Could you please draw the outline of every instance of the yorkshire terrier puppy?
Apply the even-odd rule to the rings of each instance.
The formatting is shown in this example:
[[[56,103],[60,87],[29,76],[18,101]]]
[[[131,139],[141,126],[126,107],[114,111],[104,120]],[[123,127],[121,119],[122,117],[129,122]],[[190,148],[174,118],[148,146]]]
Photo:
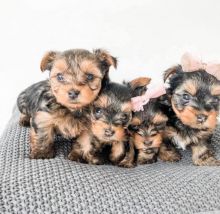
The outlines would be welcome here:
[[[134,154],[133,144],[130,144],[127,129],[132,117],[132,111],[131,98],[134,96],[140,95],[146,91],[146,85],[150,82],[150,78],[139,78],[127,83],[122,84],[112,83],[107,84],[98,97],[91,106],[91,128],[89,132],[84,132],[84,135],[81,135],[73,145],[73,150],[69,155],[69,159],[77,161],[81,161],[92,164],[102,164],[106,161],[104,156],[107,156],[107,160],[113,164],[125,167],[132,167]]]
[[[90,127],[90,121],[88,118],[88,112],[86,108],[98,95],[101,89],[108,81],[108,74],[110,66],[117,67],[117,60],[104,50],[98,49],[93,52],[81,49],[75,49],[62,52],[56,52],[52,51],[47,53],[43,58],[41,62],[41,71],[50,70],[50,75],[49,80],[42,81],[31,86],[22,92],[17,99],[17,104],[21,113],[20,124],[23,125],[31,125],[30,138],[30,148],[31,146],[30,158],[50,158],[54,157],[53,141],[56,134],[59,134],[66,138],[70,139],[78,137],[81,133]]]
[[[164,139],[164,142],[161,146],[159,155],[162,160],[167,161],[177,161],[181,158],[179,153],[173,145],[176,145],[180,148],[185,149],[189,146],[192,150],[192,159],[194,164],[200,166],[211,166],[220,165],[220,160],[216,160],[213,153],[210,149],[208,144],[217,124],[217,117],[219,112],[220,96],[220,81],[214,76],[208,73],[206,70],[202,69],[195,70],[191,72],[185,72],[181,65],[169,69],[165,72],[164,77],[166,85],[168,106],[164,105],[163,110],[169,119],[167,123]]]
[[[131,142],[133,142],[135,150],[135,162],[138,164],[148,164],[156,162],[157,160],[159,148],[162,142],[164,130],[168,119],[166,115],[161,111],[161,105],[158,101],[158,99],[151,99],[147,104],[143,106],[143,111],[134,112],[132,118],[131,122],[128,128],[131,138]]]

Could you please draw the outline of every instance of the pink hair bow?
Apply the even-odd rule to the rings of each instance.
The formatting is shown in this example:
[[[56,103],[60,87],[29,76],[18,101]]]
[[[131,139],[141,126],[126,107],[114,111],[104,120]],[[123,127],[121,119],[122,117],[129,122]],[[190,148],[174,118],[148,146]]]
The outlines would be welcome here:
[[[219,80],[220,80],[220,63],[216,63],[212,62],[205,63],[197,57],[196,57],[189,53],[186,53],[182,56],[181,61],[181,65],[183,69],[184,72],[192,72],[201,69],[203,69],[210,74],[214,76]],[[145,94],[141,96],[134,97],[131,99],[133,110],[134,111],[142,111],[144,110],[143,106],[148,103],[151,98],[156,98],[166,93],[165,86],[166,85],[160,85],[160,86],[156,88],[148,89]]]
[[[142,111],[144,110],[143,106],[148,103],[150,99],[159,97],[160,96],[166,93],[164,85],[163,84],[157,87],[158,88],[147,89],[147,90],[145,94],[141,96],[134,97],[131,99],[133,110],[133,111],[137,112],[135,111]]]
[[[185,53],[182,57],[181,60],[181,64],[184,71],[189,72],[195,71],[201,69],[205,70],[205,71],[214,76],[219,80],[220,80],[220,62],[210,62],[206,63],[202,61],[202,60],[195,56],[189,53]]]

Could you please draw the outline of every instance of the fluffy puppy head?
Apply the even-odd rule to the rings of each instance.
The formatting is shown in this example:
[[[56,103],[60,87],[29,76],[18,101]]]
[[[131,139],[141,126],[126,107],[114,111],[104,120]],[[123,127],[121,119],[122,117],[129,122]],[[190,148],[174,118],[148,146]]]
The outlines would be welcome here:
[[[107,51],[99,49],[92,52],[86,50],[80,49],[75,49],[62,52],[58,52],[52,51],[46,53],[41,62],[41,67],[40,65],[42,71],[49,70],[50,72],[50,80],[51,88],[53,93],[56,98],[57,102],[71,110],[79,109],[89,104],[94,101],[98,94],[101,88],[105,81],[108,81],[108,74],[110,66],[117,67],[117,62],[116,58],[110,55]]]
[[[173,110],[182,123],[192,128],[198,129],[209,130],[213,130],[216,126],[220,100],[220,81],[218,80],[212,75],[208,73],[204,70],[198,70],[191,72],[183,72],[181,65],[170,68],[165,72],[164,77],[165,83],[167,90],[167,94],[170,100]]]
[[[133,140],[136,149],[144,151],[146,151],[151,148],[158,148],[162,142],[162,135],[168,119],[162,112],[160,109],[160,104],[155,100],[157,99],[151,99],[144,107],[144,111],[136,112],[133,113],[133,116],[130,124],[128,128]]]
[[[128,83],[120,84],[114,83],[110,83],[104,88],[102,92],[95,101],[92,106],[92,111],[91,115],[92,121],[92,132],[94,136],[98,139],[103,142],[110,143],[114,141],[122,141],[126,136],[126,129],[131,119],[132,107],[131,102],[131,98],[140,94],[145,90],[146,86],[150,80],[149,78],[138,78]]]

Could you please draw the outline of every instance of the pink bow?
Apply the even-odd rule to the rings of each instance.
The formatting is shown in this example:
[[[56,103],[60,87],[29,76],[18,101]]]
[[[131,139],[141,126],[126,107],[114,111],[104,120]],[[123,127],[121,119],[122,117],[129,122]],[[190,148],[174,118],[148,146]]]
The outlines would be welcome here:
[[[182,57],[181,60],[181,64],[184,71],[189,72],[195,71],[201,69],[205,70],[205,71],[214,76],[219,80],[220,80],[220,63],[214,62],[210,62],[206,63],[202,61],[202,60],[195,56],[189,53],[185,53]]]
[[[133,110],[133,111],[137,112],[135,111],[142,111],[144,110],[143,106],[148,103],[150,99],[159,97],[160,96],[166,93],[164,85],[160,85],[160,86],[156,88],[148,89],[144,95],[140,96],[134,97],[131,99]]]
[[[186,53],[182,56],[181,61],[181,65],[183,69],[183,71],[188,72],[192,72],[201,69],[203,69],[210,74],[214,76],[219,80],[220,80],[220,63],[208,62],[210,63],[205,63],[197,57],[193,56],[189,53]],[[131,99],[133,110],[134,111],[142,111],[144,110],[143,106],[148,103],[151,98],[156,98],[166,93],[165,87],[164,85],[160,85],[158,88],[148,89],[144,95],[140,96],[134,97]]]

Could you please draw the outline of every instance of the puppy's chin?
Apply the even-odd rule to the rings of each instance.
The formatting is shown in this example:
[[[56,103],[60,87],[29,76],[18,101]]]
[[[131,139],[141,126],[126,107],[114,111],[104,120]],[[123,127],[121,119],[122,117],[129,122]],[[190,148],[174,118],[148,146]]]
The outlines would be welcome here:
[[[114,137],[107,137],[103,136],[99,138],[100,141],[107,144],[112,143],[114,141]]]
[[[87,106],[85,105],[80,104],[82,103],[73,103],[75,104],[69,103],[71,104],[67,103],[66,103],[61,104],[70,110],[70,111],[82,109],[84,106]]]
[[[94,136],[101,142],[105,144],[110,144],[114,142],[119,142],[124,140],[124,134],[123,136],[119,136],[117,132],[115,135],[114,135],[110,137],[106,137],[104,133],[104,131],[103,129],[103,133],[97,133],[97,135],[94,131]]]
[[[85,100],[85,102],[80,100],[80,98],[78,101],[74,102],[68,101],[68,102],[63,104],[64,106],[70,109],[80,109],[89,105],[93,100],[92,101],[90,100],[86,102]]]
[[[67,108],[70,110],[77,110],[87,106],[92,102],[93,102],[94,98],[91,97],[89,100],[84,99],[84,100],[79,98],[75,101],[73,101],[69,99],[64,97],[64,96],[62,97],[55,95],[57,102],[58,103]]]
[[[75,103],[68,101],[70,100],[66,100],[66,102],[63,98],[62,100],[57,99],[57,103],[58,103],[63,106],[72,111],[75,110],[81,109],[82,108],[88,104],[86,104],[78,102],[73,102]]]

